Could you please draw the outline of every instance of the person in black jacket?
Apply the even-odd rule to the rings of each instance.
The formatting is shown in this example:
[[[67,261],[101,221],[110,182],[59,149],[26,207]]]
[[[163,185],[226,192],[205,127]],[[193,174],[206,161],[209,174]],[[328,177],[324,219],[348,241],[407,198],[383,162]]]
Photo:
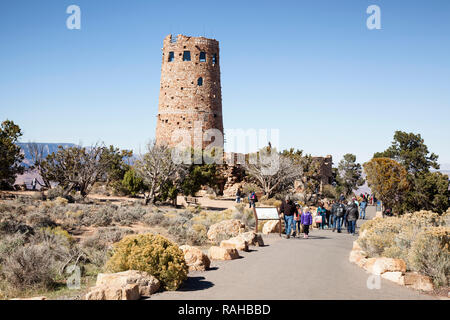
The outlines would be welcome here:
[[[349,205],[349,209],[347,214],[348,226],[348,232],[355,236],[356,233],[356,223],[358,219],[359,215],[357,203],[353,202]]]
[[[295,204],[290,198],[289,196],[286,196],[286,200],[282,202],[281,206],[280,207],[279,212],[284,214],[285,227],[286,237],[288,240],[290,237],[291,229],[295,231],[294,226],[294,214],[298,214],[298,212],[297,208]]]
[[[341,200],[337,205],[336,207],[335,222],[335,228],[337,228],[337,232],[340,233],[341,233],[341,228],[345,214],[346,214],[346,208],[344,204],[343,204]]]
[[[330,212],[329,228],[331,229],[332,227],[332,231],[335,232],[336,230],[336,210],[339,204],[337,201],[333,201],[332,204]]]

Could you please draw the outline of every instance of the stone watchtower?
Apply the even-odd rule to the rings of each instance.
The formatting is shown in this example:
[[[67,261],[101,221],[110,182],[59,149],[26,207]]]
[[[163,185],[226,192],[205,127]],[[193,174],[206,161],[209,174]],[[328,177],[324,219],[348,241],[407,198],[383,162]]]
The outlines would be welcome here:
[[[194,128],[199,131],[199,126],[203,132],[209,129],[218,129],[223,136],[222,102],[221,91],[219,57],[219,41],[202,37],[190,37],[182,35],[175,37],[168,35],[164,40],[162,59],[161,80],[156,132],[156,143],[171,146],[175,146],[182,138],[172,140],[172,133],[179,129],[188,130],[191,136],[190,146],[194,146]],[[210,142],[203,142],[201,148],[205,148]]]

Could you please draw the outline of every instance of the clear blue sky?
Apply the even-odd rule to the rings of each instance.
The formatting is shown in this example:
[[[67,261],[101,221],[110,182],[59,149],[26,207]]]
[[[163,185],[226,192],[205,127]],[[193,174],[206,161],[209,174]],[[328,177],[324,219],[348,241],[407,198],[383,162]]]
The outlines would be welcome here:
[[[19,124],[25,133],[21,141],[82,143],[86,145],[99,141],[139,151],[155,133],[163,38],[169,33],[211,37],[220,41],[224,124],[225,128],[280,128],[280,147],[297,147],[315,155],[332,154],[336,164],[345,153],[355,153],[359,162],[369,160],[374,152],[386,149],[391,142],[395,129],[421,133],[430,149],[440,155],[440,162],[450,168],[450,1],[375,0],[253,1],[228,1],[60,0],[1,0],[0,8],[0,121],[9,118]],[[66,8],[71,4],[80,5],[82,14],[81,30],[67,30],[66,25]],[[366,26],[366,7],[375,3],[381,7],[381,30],[368,30]]]

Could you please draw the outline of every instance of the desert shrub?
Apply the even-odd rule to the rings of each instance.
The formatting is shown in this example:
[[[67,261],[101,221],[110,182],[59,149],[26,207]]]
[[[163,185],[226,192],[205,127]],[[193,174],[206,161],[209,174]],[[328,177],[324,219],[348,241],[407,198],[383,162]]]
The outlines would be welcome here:
[[[35,231],[33,235],[27,234],[15,234],[4,237],[0,242],[0,277],[9,291],[14,292],[26,289],[41,288],[49,288],[56,282],[63,279],[63,274],[65,266],[73,260],[80,256],[72,238],[66,231],[59,227],[54,228],[50,227],[44,227]]]
[[[375,257],[382,256],[385,249],[390,247],[395,246],[395,239],[397,235],[400,231],[402,227],[402,223],[401,219],[394,217],[391,217],[383,219],[374,219],[370,225],[365,227],[362,231],[362,236],[357,240],[363,249],[365,251],[371,256]]]
[[[180,245],[187,244],[189,245],[200,246],[208,242],[207,233],[207,229],[204,225],[196,223],[192,224],[193,222],[189,221],[184,224],[180,225],[173,225],[169,227],[168,232],[171,236],[175,238],[175,242],[176,242]]]
[[[82,240],[80,244],[81,249],[84,253],[86,257],[88,262],[92,264],[98,268],[102,268],[106,263],[113,244],[121,240],[125,236],[133,233],[133,231],[115,227],[111,227],[113,228],[98,229],[96,233],[89,237]]]
[[[15,206],[8,204],[4,203],[0,203],[0,213],[11,212],[14,210],[15,210]]]
[[[57,197],[54,201],[56,205],[61,206],[65,206],[67,205],[69,201],[65,198],[61,197]]]
[[[46,199],[46,198],[43,192],[36,192],[31,195],[31,199],[35,201],[41,201]]]
[[[236,219],[241,220],[244,224],[250,228],[253,228],[255,225],[255,221],[253,209],[247,208],[246,206],[242,207],[235,206],[237,211],[235,211],[232,216],[232,219]]]
[[[48,200],[46,201],[41,202],[40,207],[41,210],[46,212],[50,211],[50,209],[54,208],[56,205],[56,203],[52,201]]]
[[[82,225],[93,226],[105,227],[112,224],[114,215],[116,214],[117,208],[116,206],[104,206],[97,210],[91,210],[82,216]]]
[[[48,200],[53,200],[59,197],[65,198],[65,193],[63,189],[61,187],[57,186],[57,187],[52,188],[48,190],[46,196]]]
[[[52,219],[48,213],[42,212],[38,211],[40,212],[34,212],[30,213],[27,217],[27,223],[36,229],[50,227],[55,227],[57,226],[56,222]]]
[[[264,205],[276,207],[279,207],[281,204],[281,200],[278,200],[274,198],[270,198],[268,199],[264,199],[260,200],[260,203]]]
[[[0,221],[0,235],[5,236],[3,235],[8,235],[17,233],[24,234],[32,234],[34,233],[34,229],[26,224],[22,221],[20,219],[16,219],[16,217],[10,214],[2,217]]]
[[[14,203],[18,205],[29,205],[33,203],[33,199],[30,198],[25,196],[18,196],[14,199]]]
[[[8,235],[3,237],[0,241],[0,271],[1,269],[1,265],[3,261],[15,251],[19,248],[24,246],[27,242],[27,238],[24,234],[16,233],[17,234]]]
[[[152,226],[156,226],[162,223],[165,218],[165,216],[162,212],[158,211],[156,212],[147,213],[143,218],[143,222],[147,225]]]
[[[53,200],[59,197],[64,197],[64,190],[60,187],[55,187],[48,190],[47,191],[47,199],[49,200]]]
[[[115,214],[114,213],[113,221],[119,223],[120,225],[124,225],[128,226],[142,219],[146,213],[145,209],[141,207],[122,207],[117,210]]]
[[[187,277],[188,268],[185,262],[183,253],[176,244],[159,235],[147,234],[135,235],[127,236],[123,239],[114,245],[113,256],[107,261],[107,269],[116,272],[131,270],[135,270],[146,271],[161,281],[163,288],[170,290],[176,290]]]
[[[66,239],[68,242],[69,243],[74,243],[75,241],[75,239],[64,229],[60,226],[56,226],[58,227],[46,227],[39,230],[45,234],[52,234],[58,237],[62,237]]]
[[[193,214],[197,214],[200,213],[203,209],[200,205],[195,205],[197,206],[190,206],[185,209]]]
[[[10,285],[20,290],[27,289],[34,287],[40,287],[49,288],[54,282],[54,278],[56,277],[58,268],[54,262],[53,254],[49,248],[49,247],[43,244],[28,244],[30,245],[20,246],[10,253],[2,263],[1,274],[3,279]]]
[[[363,250],[367,252],[369,256],[373,257],[382,256],[403,259],[407,264],[408,270],[413,270],[427,275],[431,277],[437,286],[448,284],[448,279],[450,259],[449,246],[449,226],[445,226],[447,218],[446,214],[442,215],[428,211],[420,211],[418,212],[405,214],[399,217],[379,218],[374,219],[363,224],[358,242]]]
[[[430,227],[422,231],[414,242],[409,253],[409,265],[412,269],[428,276],[432,278],[436,286],[445,286],[449,284],[450,274],[450,227]]]

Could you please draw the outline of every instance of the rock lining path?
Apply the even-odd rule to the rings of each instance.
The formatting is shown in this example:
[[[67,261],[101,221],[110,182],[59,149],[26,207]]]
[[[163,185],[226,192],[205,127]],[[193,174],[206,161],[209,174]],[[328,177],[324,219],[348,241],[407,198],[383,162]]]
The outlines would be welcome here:
[[[230,261],[212,261],[212,270],[201,272],[190,272],[189,278],[180,290],[173,292],[164,292],[153,295],[149,300],[170,299],[204,300],[215,299],[225,300],[248,299],[264,300],[269,299],[402,299],[434,299],[434,297],[401,286],[381,278],[381,288],[371,290],[367,288],[367,280],[369,276],[364,270],[349,262],[348,258],[353,242],[356,238],[344,232],[339,234],[326,230],[315,230],[310,233],[310,239],[280,239],[278,235],[263,236],[267,246],[258,248],[250,252],[240,252],[242,258]],[[374,216],[374,207],[368,207],[368,217]]]

